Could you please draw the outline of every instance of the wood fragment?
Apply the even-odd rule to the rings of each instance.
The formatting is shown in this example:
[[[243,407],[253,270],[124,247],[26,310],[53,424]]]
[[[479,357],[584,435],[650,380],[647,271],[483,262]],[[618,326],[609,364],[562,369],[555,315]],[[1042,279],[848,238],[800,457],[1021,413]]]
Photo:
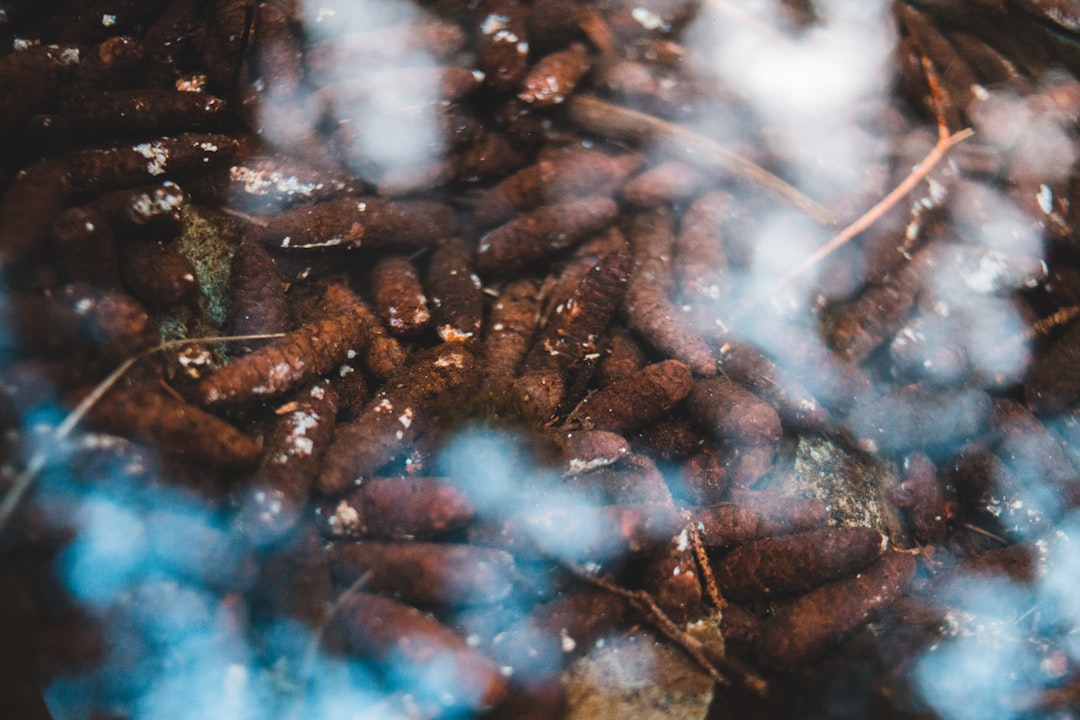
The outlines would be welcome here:
[[[564,475],[571,476],[611,465],[626,457],[630,451],[630,447],[625,438],[616,433],[602,430],[578,430],[568,431],[562,428],[548,432],[548,437],[561,449]]]
[[[615,250],[593,262],[568,299],[558,306],[524,361],[523,370],[556,370],[566,376],[587,361],[588,355],[600,353],[599,341],[623,298],[626,287],[629,259],[623,251]]]
[[[161,180],[162,174],[174,178],[202,171],[216,164],[227,162],[238,151],[239,143],[229,135],[190,133],[171,137],[162,137],[133,145],[123,145],[100,149],[96,148],[75,151],[67,158],[71,171],[72,186],[83,191],[102,191],[151,183]]]
[[[937,265],[941,262],[942,250],[931,245],[919,251],[914,257],[883,284],[868,288],[862,295],[836,314],[829,323],[828,334],[831,344],[842,357],[856,363],[862,362],[889,337],[902,327],[923,288]]]
[[[257,400],[274,398],[311,381],[340,366],[351,352],[362,352],[371,341],[367,326],[360,318],[354,307],[325,319],[311,322],[266,346],[235,360],[200,382],[196,392],[200,403],[206,406],[237,405]],[[341,288],[333,292],[349,293],[345,288]]]
[[[670,416],[654,423],[633,434],[631,438],[635,446],[660,460],[670,461],[690,457],[701,451],[706,443],[705,437],[689,419],[681,416]]]
[[[357,419],[339,428],[334,441],[325,458],[318,479],[319,491],[329,495],[339,494],[363,482],[410,446],[421,430],[431,428],[438,407],[450,409],[470,393],[479,382],[476,358],[463,343],[448,343],[420,354],[382,387]]]
[[[563,403],[566,393],[566,386],[562,373],[557,370],[531,370],[523,373],[510,382],[507,391],[509,401],[523,419],[536,425],[545,425],[557,414]]]
[[[697,376],[710,377],[716,374],[716,362],[709,348],[685,315],[671,300],[675,282],[670,263],[674,245],[674,230],[670,213],[660,207],[635,217],[628,229],[634,264],[624,299],[623,316],[628,326],[665,354],[685,363]]]
[[[803,592],[824,583],[855,572],[877,559],[884,548],[885,538],[872,528],[842,527],[762,539],[739,546],[712,567],[723,596],[736,601],[746,601],[769,597],[778,597]]]
[[[317,520],[323,534],[332,539],[349,539],[368,538],[402,540],[437,538],[463,529],[474,519],[475,511],[467,497],[446,478],[422,477],[373,477],[336,500],[320,502],[317,511]]]
[[[255,339],[247,337],[208,337],[204,338],[185,338],[165,342],[127,358],[87,393],[56,427],[51,436],[55,442],[64,442],[87,415],[131,368],[140,360],[154,352],[197,343],[222,342]],[[44,450],[39,450],[30,456],[22,470],[15,477],[0,504],[0,532],[4,532],[38,475],[47,464],[48,452]]]
[[[243,335],[277,333],[285,330],[287,312],[284,286],[274,261],[261,244],[244,238],[237,248],[230,265],[230,295],[229,326],[231,333]]]
[[[11,186],[6,189],[0,202],[0,269],[7,275],[24,266],[43,249],[47,247],[49,231],[71,192],[71,180],[69,168],[64,162],[55,160],[44,160],[23,169],[16,175]]]
[[[489,386],[503,385],[513,378],[532,342],[539,322],[540,300],[536,283],[530,279],[520,279],[508,283],[499,294],[492,308],[484,343],[485,382]]]
[[[682,532],[668,541],[667,545],[661,546],[649,560],[643,572],[643,584],[661,609],[678,624],[684,624],[701,613],[702,587],[693,550],[688,540],[688,530],[684,528]]]
[[[722,228],[731,199],[727,192],[713,191],[696,198],[684,212],[674,246],[675,254],[673,265],[679,299],[695,307],[696,327],[707,327],[706,317],[717,315],[721,299],[727,294],[728,280],[726,270],[727,261],[722,242]]]
[[[907,509],[916,539],[923,543],[936,544],[944,540],[947,528],[948,513],[946,508],[944,488],[938,478],[935,466],[924,453],[914,453],[905,457],[903,465],[903,480],[900,484],[889,489],[887,498],[895,505]]]
[[[426,286],[431,299],[434,326],[440,339],[446,342],[473,340],[479,338],[483,315],[483,295],[480,280],[476,273],[479,262],[468,242],[458,238],[450,238],[440,243],[432,255],[426,278]]]
[[[157,184],[105,193],[92,204],[104,214],[115,233],[120,236],[126,236],[145,233],[160,236],[173,235],[179,230],[182,210],[188,205],[189,197],[181,187],[170,179]]]
[[[473,710],[490,708],[503,700],[507,692],[506,681],[494,663],[468,647],[464,639],[430,616],[401,602],[365,593],[356,593],[344,602],[334,623],[345,638],[347,647],[353,653],[373,657],[382,662],[394,662],[399,681],[420,698],[454,708]]]
[[[94,283],[101,287],[118,287],[120,283],[117,243],[104,214],[92,205],[66,209],[56,217],[51,232],[51,245],[68,280]]]
[[[208,94],[156,89],[116,90],[96,93],[89,96],[71,97],[62,102],[59,111],[83,135],[93,137],[110,137],[115,138],[208,129],[217,123],[225,107],[224,100]]]
[[[495,91],[510,91],[517,87],[527,70],[529,47],[527,23],[527,6],[514,0],[483,0],[476,9],[476,24],[477,32],[475,40],[478,66],[484,74],[484,83]]]
[[[564,474],[564,486],[578,497],[600,504],[652,504],[669,506],[673,504],[672,494],[664,476],[656,465],[648,456],[621,450],[609,463],[604,456],[600,455],[591,460],[577,456],[569,464],[577,466]],[[592,430],[592,434],[608,434],[628,450],[629,446],[620,436]],[[573,433],[579,435],[586,430]]]
[[[90,340],[97,348],[102,361],[112,364],[120,362],[125,358],[138,355],[157,342],[157,328],[145,307],[134,298],[118,291],[92,296],[92,309],[88,312],[86,332]]]
[[[723,501],[731,484],[731,474],[722,456],[708,448],[699,447],[696,452],[679,464],[677,484],[673,485],[673,492],[681,498],[694,505],[712,505]]]
[[[798,428],[819,429],[829,427],[830,417],[828,412],[794,375],[781,369],[751,346],[728,340],[717,351],[719,366],[723,373],[735,382],[752,391],[775,406],[784,423]]]
[[[329,560],[332,574],[340,584],[348,584],[368,574],[366,586],[371,591],[392,596],[421,607],[459,607],[465,605],[500,603],[508,599],[513,589],[512,580],[515,570],[513,557],[504,551],[462,544],[445,543],[364,541],[357,543],[335,543],[329,549]]]
[[[623,200],[632,205],[643,208],[647,208],[689,200],[708,189],[712,182],[707,174],[686,163],[679,161],[667,161],[644,171],[627,182],[622,189]]]
[[[694,385],[689,370],[683,363],[676,360],[669,360],[647,366],[635,375],[589,395],[576,407],[564,423],[567,428],[595,429],[621,433],[643,426],[667,413],[688,394]]]
[[[726,547],[779,534],[788,534],[812,530],[825,525],[828,515],[827,510],[822,500],[788,497],[765,491],[742,491],[733,494],[732,501],[715,505],[691,508],[689,520],[697,529],[703,543],[708,547]]]
[[[775,612],[773,617],[763,625],[757,646],[759,663],[769,667],[784,670],[792,670],[816,659],[840,643],[844,638],[874,615],[883,611],[905,591],[915,575],[916,561],[912,555],[892,552],[873,566],[856,575],[829,583],[801,597]]]
[[[541,58],[528,70],[522,82],[522,88],[518,95],[521,100],[536,107],[546,107],[563,103],[575,90],[580,80],[589,70],[591,65],[586,47],[580,43],[573,43],[568,47]]]
[[[940,88],[931,64],[924,56],[923,65],[932,94],[938,123],[939,140],[924,159],[912,169],[908,176],[876,204],[844,228],[792,270],[788,272],[777,282],[776,286],[786,285],[805,273],[835,251],[868,228],[917,186],[945,156],[952,147],[972,136],[975,132],[969,128],[950,134],[945,118]],[[904,9],[910,13],[916,12],[902,2],[895,7]]]
[[[611,328],[604,353],[599,362],[596,375],[598,384],[601,388],[605,388],[621,380],[631,377],[640,371],[647,364],[645,351],[626,328],[621,325],[616,325]]]
[[[148,305],[158,308],[169,308],[190,303],[201,293],[193,265],[189,259],[179,251],[175,243],[166,244],[152,241],[128,243],[120,253],[120,272],[126,289],[137,298]]]
[[[237,524],[245,535],[257,544],[263,545],[279,539],[296,525],[309,499],[312,483],[322,456],[331,441],[339,400],[329,382],[321,380],[306,388],[302,388],[287,406],[288,410],[278,415],[266,440],[262,463],[244,488],[238,502]]]
[[[302,250],[337,246],[372,249],[388,247],[420,247],[432,245],[455,230],[456,224],[452,210],[442,203],[424,200],[410,200],[394,201],[369,197],[343,197],[319,203],[298,205],[269,219],[266,228],[252,228],[252,235],[269,246]]]
[[[707,432],[740,454],[733,465],[731,479],[735,485],[746,486],[767,470],[772,461],[772,456],[782,435],[780,419],[774,408],[723,375],[710,378],[698,379],[687,399],[687,412]]]
[[[1080,323],[1073,323],[1053,343],[1047,351],[1037,356],[1025,382],[1025,398],[1029,406],[1043,414],[1053,414],[1061,412],[1074,405],[1080,397],[1080,329]]]
[[[351,293],[343,285],[332,283],[326,290],[321,303],[321,313],[329,315],[351,315],[362,331],[366,333],[368,340],[356,349],[365,368],[378,379],[386,380],[397,372],[407,360],[407,351],[396,338],[390,335],[368,304]],[[346,359],[351,360],[352,356],[346,351]]]
[[[640,164],[640,159],[634,155],[611,156],[596,150],[587,149],[575,144],[541,154],[536,163],[522,168],[483,193],[473,208],[473,220],[486,228],[508,221],[520,212],[532,210],[542,205],[550,205],[584,196],[608,197]]]
[[[300,203],[325,201],[353,191],[352,181],[341,175],[293,157],[274,155],[256,155],[237,160],[232,164],[211,170],[208,174],[184,184],[199,201],[226,204],[233,210],[243,212],[284,209]],[[260,227],[266,227],[265,220],[259,220]]]
[[[617,215],[617,207],[612,200],[600,197],[564,201],[548,207],[543,207],[509,221],[482,236],[477,247],[476,264],[478,270],[485,275],[513,275],[574,245],[610,225]]]
[[[383,322],[391,331],[400,334],[406,334],[418,332],[424,328],[431,316],[417,270],[411,261],[406,256],[394,255],[383,258],[377,262],[372,272],[372,292],[374,296],[375,308]]]
[[[133,388],[114,388],[91,410],[89,417],[95,423],[111,432],[152,442],[172,453],[198,464],[230,468],[244,468],[253,466],[261,453],[255,441],[228,423],[195,407],[143,389]]]

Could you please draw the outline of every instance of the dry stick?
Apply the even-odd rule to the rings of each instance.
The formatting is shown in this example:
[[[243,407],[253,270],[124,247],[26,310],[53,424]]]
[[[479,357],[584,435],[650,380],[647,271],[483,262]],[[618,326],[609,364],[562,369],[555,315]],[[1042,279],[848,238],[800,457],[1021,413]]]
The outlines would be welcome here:
[[[560,564],[571,573],[587,583],[624,598],[650,621],[656,628],[688,654],[715,682],[723,686],[731,686],[731,680],[721,672],[717,665],[722,666],[727,675],[734,676],[746,687],[762,696],[767,693],[767,684],[765,680],[741,664],[721,656],[709,656],[701,642],[679,628],[657,604],[650,594],[643,590],[631,590],[593,575],[573,562],[563,560]]]
[[[1037,603],[1031,607],[1027,610],[1022,613],[1014,619],[1013,624],[1018,626],[1022,621],[1029,617],[1030,617],[1040,609],[1040,603]]]
[[[995,358],[1000,357],[1021,345],[1029,342],[1040,336],[1045,336],[1052,330],[1063,325],[1067,324],[1080,315],[1080,305],[1062,307],[1050,315],[1035,322],[1024,330],[1008,337],[998,345],[991,357]]]
[[[695,556],[699,569],[704,580],[707,593],[712,603],[717,609],[721,611],[728,605],[721,594],[709,561],[706,551],[696,527],[691,528],[691,538]]]
[[[608,103],[588,95],[576,95],[565,104],[571,121],[588,131],[612,139],[637,142],[665,140],[686,149],[678,158],[708,172],[728,171],[767,192],[824,225],[836,225],[836,220],[828,210],[776,176],[700,134],[650,115]]]
[[[837,234],[794,269],[786,274],[772,286],[774,290],[788,284],[868,228],[911,191],[931,172],[953,146],[974,135],[974,130],[967,128],[953,134],[949,133],[945,116],[946,95],[927,56],[920,51],[920,58],[931,94],[938,130],[938,141],[922,161],[915,166],[904,180],[878,203]],[[912,37],[918,49],[918,40],[912,32]]]
[[[1016,340],[1018,342],[1031,340],[1040,335],[1045,335],[1055,328],[1068,323],[1080,315],[1080,305],[1073,305],[1059,309],[1050,315],[1036,322],[1025,332],[1019,335]]]
[[[224,342],[242,341],[283,337],[284,333],[175,339],[161,343],[126,359],[104,379],[84,398],[75,407],[53,431],[50,446],[67,438],[86,414],[108,391],[138,360],[162,350],[193,343]],[[0,535],[5,529],[7,524],[31,485],[35,476],[44,466],[49,454],[47,450],[38,449],[34,453],[23,470],[16,478],[0,505]]]
[[[970,523],[962,523],[961,526],[969,531],[997,541],[1004,545],[1009,545],[1010,541],[1007,539]]]
[[[707,553],[696,524],[689,522],[689,511],[683,510],[682,515],[683,519],[687,521],[686,529],[689,533],[694,555],[698,565],[700,574],[704,581],[706,590],[710,600],[717,609],[722,611],[727,605],[720,592]]]
[[[941,137],[922,162],[916,165],[905,179],[885,197],[852,223],[843,229],[794,269],[783,276],[775,285],[773,289],[786,285],[868,228],[905,196],[914,189],[919,182],[925,178],[940,161],[951,147],[974,135],[974,131],[969,128]]]
[[[262,228],[266,228],[270,225],[265,220],[243,212],[228,208],[223,207],[219,209],[226,214],[238,218]]]

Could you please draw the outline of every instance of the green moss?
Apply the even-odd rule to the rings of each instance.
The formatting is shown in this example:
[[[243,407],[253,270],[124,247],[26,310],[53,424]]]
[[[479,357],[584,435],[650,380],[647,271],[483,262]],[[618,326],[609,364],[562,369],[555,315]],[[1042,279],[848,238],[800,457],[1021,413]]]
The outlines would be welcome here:
[[[182,227],[177,249],[192,262],[203,296],[199,302],[203,317],[198,325],[208,324],[218,334],[226,323],[230,307],[229,288],[231,260],[235,252],[235,245],[226,239],[227,233],[223,232],[224,219],[220,212],[197,206],[188,205],[182,211]]]
[[[223,214],[198,206],[187,206],[182,212],[181,232],[176,240],[178,250],[192,263],[201,292],[197,302],[166,309],[158,318],[161,341],[185,338],[204,337],[221,335],[229,313],[229,286],[231,262],[236,245],[229,241]],[[228,343],[220,343],[208,347],[217,363],[228,360]]]

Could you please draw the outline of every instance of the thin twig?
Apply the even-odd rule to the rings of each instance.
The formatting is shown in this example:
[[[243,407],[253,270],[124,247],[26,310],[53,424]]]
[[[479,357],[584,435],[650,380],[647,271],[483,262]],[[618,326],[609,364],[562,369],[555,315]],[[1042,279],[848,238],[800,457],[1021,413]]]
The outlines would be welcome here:
[[[787,273],[774,284],[774,289],[790,284],[793,280],[802,275],[852,239],[870,227],[918,185],[937,165],[952,147],[974,135],[974,130],[968,128],[950,134],[946,119],[946,105],[948,100],[930,61],[925,55],[920,55],[935,112],[939,140],[922,161],[915,166],[902,182],[870,209],[834,236],[795,268]]]
[[[625,141],[666,141],[686,151],[679,153],[679,159],[709,172],[727,171],[762,189],[823,225],[837,225],[836,219],[828,210],[781,179],[712,140],[691,130],[644,113],[608,103],[591,96],[578,95],[571,98],[566,105],[568,116],[572,122],[589,131],[601,134],[606,138]]]
[[[1027,331],[1020,336],[1022,340],[1031,340],[1038,336],[1047,334],[1054,328],[1067,324],[1080,315],[1080,305],[1073,305],[1059,309],[1047,317],[1043,318],[1031,325]]]
[[[715,682],[723,686],[731,686],[731,675],[749,689],[763,696],[767,691],[767,682],[747,668],[722,656],[709,655],[700,641],[680,628],[658,605],[651,595],[643,590],[631,590],[595,576],[572,562],[562,561],[562,565],[572,574],[586,582],[625,599],[648,619],[653,626],[687,653]],[[720,671],[718,664],[725,672]]]
[[[970,523],[962,523],[960,526],[969,531],[997,541],[1004,545],[1008,545],[1010,541],[1005,538]]]
[[[262,228],[265,228],[269,226],[268,222],[262,219],[246,213],[229,208],[223,207],[219,209],[226,214],[238,218]]]
[[[139,360],[162,350],[193,343],[228,342],[283,337],[283,333],[175,339],[164,342],[126,359],[86,395],[53,431],[49,442],[35,451],[20,474],[15,479],[0,505],[0,534],[2,534],[15,511],[28,490],[37,474],[45,465],[51,450],[60,442],[66,439],[89,411],[128,370]]]
[[[973,135],[974,131],[970,129],[965,129],[939,140],[923,160],[915,166],[905,179],[879,202],[852,223],[843,229],[791,271],[786,274],[777,282],[778,286],[786,285],[806,272],[855,237],[867,229],[916,187],[944,157],[950,148]]]
[[[1015,618],[1013,621],[1013,625],[1018,625],[1026,618],[1034,614],[1039,611],[1040,607],[1040,603],[1035,603],[1035,604]]]
[[[702,578],[704,582],[707,594],[714,607],[722,611],[727,605],[721,594],[711,567],[709,559],[696,525],[689,522],[686,527],[689,534],[695,557]],[[684,511],[684,520],[690,514]]]
[[[1023,330],[1008,337],[996,347],[992,358],[1000,357],[1010,352],[1014,352],[1017,347],[1032,341],[1037,337],[1049,334],[1053,329],[1069,323],[1080,315],[1080,304],[1061,308],[1050,315],[1037,321]]]

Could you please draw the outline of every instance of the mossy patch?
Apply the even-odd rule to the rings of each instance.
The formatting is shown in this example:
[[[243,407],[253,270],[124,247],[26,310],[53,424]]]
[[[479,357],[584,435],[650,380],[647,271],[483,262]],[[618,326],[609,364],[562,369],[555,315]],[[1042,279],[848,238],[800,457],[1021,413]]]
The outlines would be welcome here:
[[[188,205],[183,209],[181,233],[177,241],[179,251],[192,262],[203,296],[200,303],[204,321],[214,327],[216,332],[220,332],[227,320],[230,307],[229,289],[231,261],[236,249],[236,243],[232,242],[223,217],[220,212],[197,206]]]

